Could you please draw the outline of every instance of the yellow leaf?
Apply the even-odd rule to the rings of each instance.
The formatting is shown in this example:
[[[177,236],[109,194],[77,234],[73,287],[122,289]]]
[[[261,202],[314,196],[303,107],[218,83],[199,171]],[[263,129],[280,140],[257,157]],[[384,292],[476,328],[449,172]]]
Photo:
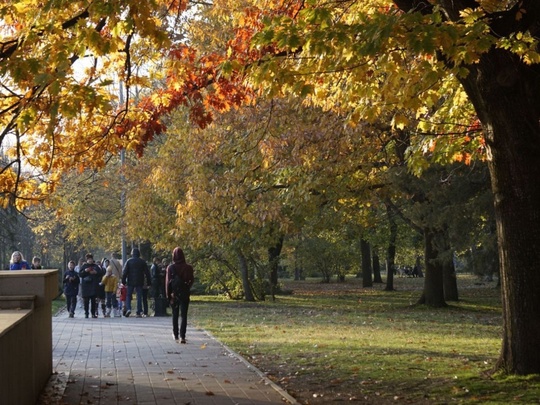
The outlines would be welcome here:
[[[394,128],[403,129],[409,125],[409,119],[403,115],[399,114],[396,114],[393,119],[392,121],[392,125]]]

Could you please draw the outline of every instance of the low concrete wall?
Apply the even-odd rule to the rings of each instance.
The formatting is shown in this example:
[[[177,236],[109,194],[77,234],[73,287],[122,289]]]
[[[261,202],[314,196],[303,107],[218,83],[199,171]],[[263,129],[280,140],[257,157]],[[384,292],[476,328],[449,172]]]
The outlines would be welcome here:
[[[7,404],[34,405],[52,373],[52,313],[51,302],[58,294],[58,281],[57,270],[21,270],[19,271],[0,271],[0,404]]]

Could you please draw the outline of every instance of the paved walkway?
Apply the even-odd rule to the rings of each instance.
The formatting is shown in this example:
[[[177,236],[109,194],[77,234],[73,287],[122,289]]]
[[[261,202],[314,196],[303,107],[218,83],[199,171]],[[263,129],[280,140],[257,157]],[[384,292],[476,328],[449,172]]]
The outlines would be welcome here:
[[[172,338],[171,317],[123,318],[109,318],[85,319],[80,309],[75,318],[69,318],[65,312],[53,317],[53,375],[39,402],[41,404],[128,404],[145,405],[150,404],[173,405],[270,404],[297,403],[294,399],[241,357],[220,343],[205,331],[196,329],[188,325],[187,344],[178,344]]]

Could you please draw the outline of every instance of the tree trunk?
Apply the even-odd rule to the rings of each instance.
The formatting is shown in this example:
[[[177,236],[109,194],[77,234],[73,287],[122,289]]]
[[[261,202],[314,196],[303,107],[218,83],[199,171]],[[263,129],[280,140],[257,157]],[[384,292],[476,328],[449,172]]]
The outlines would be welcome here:
[[[238,250],[237,253],[241,275],[242,280],[242,284],[244,292],[244,296],[246,301],[251,301],[251,302],[255,301],[254,295],[252,290],[250,281],[249,276],[249,270],[247,261],[243,253]]]
[[[295,266],[294,273],[294,280],[296,281],[303,280],[302,271],[300,268],[296,267]]]
[[[376,248],[373,248],[372,251],[373,274],[374,276],[374,283],[383,283],[381,275],[380,266],[380,262],[378,253]]]
[[[270,273],[269,278],[270,286],[272,301],[275,301],[275,294],[278,284],[278,277],[279,259],[281,252],[283,244],[283,238],[280,238],[275,246],[271,247],[268,249]]]
[[[441,250],[439,254],[442,267],[443,277],[444,299],[447,301],[459,301],[459,297],[457,283],[457,279],[454,262],[454,252],[451,247],[447,228],[446,228],[438,233]]]
[[[453,252],[452,251],[448,252],[445,252],[442,262],[443,270],[444,299],[447,301],[459,301],[459,297],[457,284],[457,280],[453,258]]]
[[[397,239],[398,227],[394,215],[390,206],[386,204],[387,217],[389,224],[389,230],[390,232],[387,250],[387,254],[386,258],[387,264],[387,279],[386,284],[385,291],[394,291],[394,276],[395,266],[396,244]]]
[[[425,304],[432,307],[443,307],[447,305],[444,299],[443,278],[443,270],[439,255],[439,248],[437,242],[437,232],[431,228],[425,228],[424,231],[425,257],[425,268],[424,291],[417,304]]]
[[[361,262],[363,283],[362,284],[364,288],[373,286],[371,260],[370,244],[366,240],[362,238],[361,241],[361,252],[362,258]]]
[[[503,337],[501,353],[495,369],[518,375],[540,374],[540,346],[536,343],[540,332],[540,295],[537,290],[540,285],[540,205],[538,201],[540,194],[540,98],[540,66],[536,64],[525,64],[520,57],[500,48],[493,48],[472,65],[467,65],[468,75],[458,77],[471,101],[482,124],[494,197],[497,228],[503,313]],[[493,34],[504,38],[520,32],[530,32],[537,38],[540,15],[540,3],[530,0],[525,2],[517,2],[493,20]],[[416,0],[394,0],[395,4],[407,13],[416,8],[425,14],[432,12],[433,8],[430,4]],[[468,6],[466,2],[443,2],[442,7],[449,18],[460,19],[459,11]],[[524,6],[524,18],[515,18]]]
[[[540,331],[540,295],[538,291],[540,284],[540,203],[540,111],[539,66],[526,66],[515,56],[503,50],[492,50],[481,58],[478,64],[470,68],[470,74],[462,82],[481,120],[486,142],[495,208],[499,246],[503,317],[503,335],[502,348],[496,369],[515,374],[523,375],[540,373],[540,346],[537,342]]]

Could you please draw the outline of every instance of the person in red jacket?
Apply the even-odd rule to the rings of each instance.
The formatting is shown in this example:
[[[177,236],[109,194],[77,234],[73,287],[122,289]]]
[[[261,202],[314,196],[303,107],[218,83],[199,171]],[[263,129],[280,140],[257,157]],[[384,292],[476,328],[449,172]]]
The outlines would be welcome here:
[[[187,315],[190,301],[190,289],[194,282],[194,271],[192,266],[186,263],[184,253],[180,247],[176,247],[173,251],[173,263],[167,267],[166,276],[166,293],[172,308],[173,337],[177,343],[180,337],[180,343],[186,344]],[[180,329],[179,326],[179,316],[181,316]]]

